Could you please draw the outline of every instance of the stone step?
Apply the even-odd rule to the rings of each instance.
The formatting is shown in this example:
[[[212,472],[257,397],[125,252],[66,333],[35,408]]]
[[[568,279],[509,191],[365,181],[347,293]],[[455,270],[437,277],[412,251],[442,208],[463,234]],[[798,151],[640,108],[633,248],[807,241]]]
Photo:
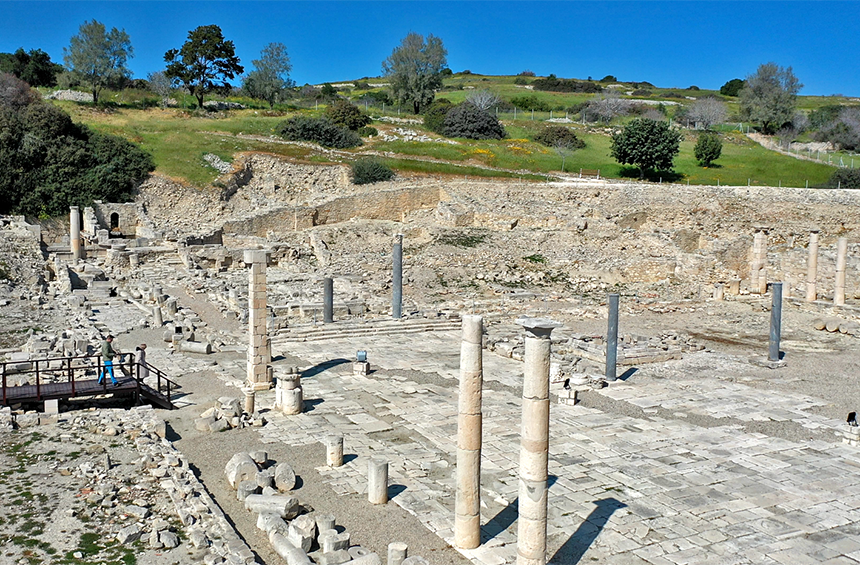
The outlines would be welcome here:
[[[321,341],[371,335],[385,335],[434,331],[449,331],[458,329],[462,326],[460,319],[447,319],[436,321],[424,320],[417,322],[391,322],[358,324],[352,323],[335,327],[335,324],[308,328],[295,328],[282,330],[272,340],[273,344],[278,344],[294,342]]]

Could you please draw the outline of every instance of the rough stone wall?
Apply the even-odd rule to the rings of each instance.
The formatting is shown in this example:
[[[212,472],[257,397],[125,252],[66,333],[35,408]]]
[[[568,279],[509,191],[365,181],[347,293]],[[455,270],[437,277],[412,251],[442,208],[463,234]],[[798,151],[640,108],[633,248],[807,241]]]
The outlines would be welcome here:
[[[143,214],[141,207],[138,203],[107,203],[96,201],[93,206],[100,228],[110,230],[111,228],[111,217],[114,213],[118,215],[118,229],[125,237],[136,237],[138,234],[138,226],[143,224],[141,218]]]

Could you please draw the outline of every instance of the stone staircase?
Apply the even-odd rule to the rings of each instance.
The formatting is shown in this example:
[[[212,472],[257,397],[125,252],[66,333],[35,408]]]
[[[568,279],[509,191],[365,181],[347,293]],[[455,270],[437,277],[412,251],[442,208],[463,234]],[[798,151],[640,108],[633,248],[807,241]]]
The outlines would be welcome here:
[[[461,319],[457,318],[446,318],[440,317],[431,319],[374,320],[364,321],[347,321],[285,328],[279,331],[277,335],[272,338],[273,345],[295,342],[320,341],[375,335],[387,335],[436,331],[449,331],[461,329]]]

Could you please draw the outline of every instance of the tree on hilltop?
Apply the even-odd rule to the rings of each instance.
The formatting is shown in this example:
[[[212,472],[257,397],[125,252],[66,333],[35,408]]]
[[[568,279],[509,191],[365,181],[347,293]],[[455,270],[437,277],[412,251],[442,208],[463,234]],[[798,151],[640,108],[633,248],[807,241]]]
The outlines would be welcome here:
[[[613,134],[611,144],[611,155],[620,163],[633,165],[639,168],[640,178],[644,178],[646,170],[672,170],[674,157],[679,153],[681,134],[670,127],[668,123],[644,118],[637,118],[626,124],[622,130]]]
[[[231,85],[227,82],[245,71],[235,53],[234,43],[224,38],[220,27],[216,25],[198,26],[188,33],[188,39],[180,49],[170,49],[163,58],[168,63],[165,73],[171,79],[184,85],[198,101],[198,106],[202,108],[205,94],[217,89],[228,89]]]
[[[104,24],[93,20],[80,25],[78,34],[71,38],[69,47],[64,49],[64,60],[67,67],[89,84],[94,103],[98,102],[99,95],[103,88],[126,78],[131,74],[126,65],[127,60],[133,56],[133,48],[128,35],[125,31],[114,28],[107,32]]]
[[[294,86],[294,82],[290,79],[289,73],[292,68],[285,44],[280,43],[270,43],[262,49],[260,59],[252,61],[254,68],[245,78],[243,82],[243,87],[252,97],[267,101],[272,109],[276,102],[280,101],[286,89]]]
[[[772,63],[767,63],[759,66],[757,72],[747,78],[745,86],[740,92],[739,96],[741,116],[746,119],[760,123],[763,133],[772,134],[785,124],[792,121],[795,112],[797,95],[803,86],[794,74],[791,67],[784,68]]]
[[[63,71],[63,66],[52,62],[49,55],[40,49],[32,50],[25,52],[23,48],[19,48],[13,53],[0,53],[0,72],[9,73],[35,87],[40,86],[50,87],[56,85],[56,75]]]
[[[737,97],[744,86],[746,81],[737,78],[727,81],[720,89],[720,94],[727,96]]]
[[[407,35],[382,64],[382,69],[385,76],[389,77],[394,97],[402,103],[412,104],[414,113],[418,114],[432,103],[436,90],[442,87],[441,71],[447,66],[447,52],[442,43],[442,39],[428,34],[426,41],[422,35],[413,32]]]

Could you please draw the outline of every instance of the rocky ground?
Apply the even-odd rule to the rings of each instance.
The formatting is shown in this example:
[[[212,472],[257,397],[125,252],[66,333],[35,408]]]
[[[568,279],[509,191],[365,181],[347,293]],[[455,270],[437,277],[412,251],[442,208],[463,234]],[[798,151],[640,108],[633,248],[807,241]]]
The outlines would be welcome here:
[[[607,292],[621,293],[621,337],[627,343],[653,338],[666,347],[683,344],[685,358],[660,362],[660,377],[700,375],[768,390],[778,389],[824,400],[811,411],[839,421],[860,405],[860,387],[856,386],[857,336],[838,327],[858,320],[856,276],[849,276],[847,309],[795,301],[804,288],[806,233],[822,229],[821,299],[832,287],[835,236],[851,236],[860,226],[856,197],[843,191],[826,198],[821,192],[785,190],[770,196],[761,190],[585,184],[532,185],[403,179],[375,188],[390,191],[421,184],[439,187],[446,196],[434,206],[412,208],[400,218],[357,219],[300,230],[276,224],[265,237],[225,232],[225,246],[205,246],[142,252],[137,270],[96,257],[86,263],[105,290],[70,293],[62,289],[57,264],[23,231],[9,223],[0,230],[1,267],[12,269],[0,280],[0,350],[7,356],[23,350],[35,356],[80,353],[97,345],[99,336],[112,331],[124,352],[147,342],[150,362],[168,371],[181,385],[178,411],[124,410],[103,400],[88,405],[63,403],[58,421],[0,432],[0,563],[193,563],[206,559],[209,565],[246,542],[258,563],[281,562],[224,477],[224,465],[238,451],[266,450],[271,461],[290,463],[300,479],[294,494],[314,514],[332,514],[357,544],[384,556],[389,541],[405,541],[413,552],[441,564],[465,563],[465,559],[398,505],[371,506],[359,495],[335,493],[317,470],[324,464],[323,446],[263,444],[253,426],[213,435],[196,429],[193,420],[223,397],[240,398],[244,364],[247,273],[240,261],[242,247],[264,246],[274,250],[269,272],[269,304],[282,308],[272,322],[290,331],[313,328],[315,309],[302,307],[322,302],[321,277],[334,277],[336,302],[362,305],[348,314],[355,323],[387,317],[391,290],[390,257],[393,234],[404,233],[404,309],[412,321],[472,311],[486,316],[489,352],[518,358],[522,331],[513,321],[521,314],[548,316],[565,323],[553,347],[563,370],[597,374],[601,363],[577,355],[575,345],[605,334]],[[171,237],[200,233],[276,205],[319,205],[354,193],[340,169],[289,166],[261,159],[227,200],[221,190],[200,191],[155,178],[143,188],[139,202],[153,226]],[[782,341],[786,367],[765,370],[758,362],[766,355],[771,299],[743,291],[720,302],[710,299],[714,283],[746,278],[753,226],[770,225],[770,280],[786,280]],[[791,421],[744,422],[744,430],[786,439],[836,441],[831,432],[805,428]],[[212,346],[213,355],[190,354],[163,340],[164,328],[155,327],[150,308],[157,303],[165,309],[165,328],[181,327],[186,338]],[[583,404],[622,417],[643,418],[640,407],[593,392],[581,395]],[[194,486],[199,516],[190,524],[182,518],[175,492]],[[276,368],[311,366],[306,360],[287,356],[275,359]],[[438,375],[414,370],[410,379],[437,384]],[[683,416],[702,428],[720,424],[696,414]],[[221,510],[229,527],[194,528],[208,519],[219,523]],[[33,423],[24,406],[15,408],[20,421]],[[851,246],[849,272],[860,265]],[[835,319],[834,332],[815,328]],[[659,417],[682,417],[665,409]],[[170,476],[175,488],[161,484]]]

